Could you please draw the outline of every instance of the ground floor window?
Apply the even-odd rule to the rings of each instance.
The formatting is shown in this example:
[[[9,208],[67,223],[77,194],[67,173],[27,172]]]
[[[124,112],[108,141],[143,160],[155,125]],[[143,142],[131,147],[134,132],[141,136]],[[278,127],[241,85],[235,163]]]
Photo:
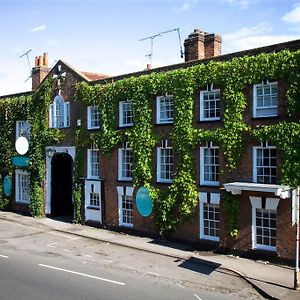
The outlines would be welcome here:
[[[101,181],[93,180],[86,180],[85,183],[85,220],[88,221],[102,222],[101,201]]]
[[[119,220],[119,224],[120,226],[133,227],[133,195],[132,197],[133,191],[133,187],[117,187],[118,195],[118,202]]]
[[[16,170],[15,173],[16,177],[15,181],[16,187],[15,185],[16,197],[16,202],[29,204],[30,202],[30,176],[28,172],[21,170]]]
[[[256,241],[255,239],[256,248],[262,248],[262,249],[266,248],[266,250],[275,250],[276,248],[276,211],[272,210],[264,209],[256,209],[255,214],[255,229]]]
[[[200,206],[200,239],[204,239],[216,241],[219,241],[219,222],[220,224],[219,217],[219,210],[220,194],[216,193],[204,193],[199,193]]]
[[[258,249],[270,251],[276,251],[277,224],[277,207],[279,202],[278,198],[252,197],[250,197],[252,208],[252,245],[253,249]]]

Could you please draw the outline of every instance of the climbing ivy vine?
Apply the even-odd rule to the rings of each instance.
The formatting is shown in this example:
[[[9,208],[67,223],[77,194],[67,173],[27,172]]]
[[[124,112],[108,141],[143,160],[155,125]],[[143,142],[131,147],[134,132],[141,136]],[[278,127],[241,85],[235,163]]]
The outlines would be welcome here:
[[[282,162],[282,182],[293,186],[300,185],[300,149],[298,139],[299,135],[300,87],[299,73],[300,61],[300,51],[292,52],[285,50],[280,52],[235,58],[229,61],[215,61],[186,68],[121,79],[114,82],[109,80],[102,84],[91,85],[81,82],[76,85],[76,99],[86,105],[99,105],[101,114],[101,130],[90,132],[82,125],[74,129],[76,151],[74,180],[75,184],[74,190],[76,221],[80,221],[80,212],[82,192],[82,184],[81,179],[84,175],[83,161],[86,149],[93,145],[99,148],[104,155],[109,155],[122,142],[127,142],[131,145],[134,157],[133,170],[134,185],[138,187],[144,185],[149,187],[155,206],[155,216],[160,234],[164,235],[174,230],[176,226],[192,215],[198,202],[198,188],[194,166],[195,149],[205,142],[210,141],[220,146],[225,159],[226,167],[229,171],[234,171],[243,157],[246,139],[268,140],[281,150]],[[13,154],[13,130],[18,111],[10,108],[21,106],[17,103],[24,101],[24,116],[29,118],[32,128],[32,137],[30,146],[31,202],[30,208],[33,215],[42,214],[42,196],[44,172],[44,150],[46,145],[58,143],[61,137],[58,130],[48,129],[47,118],[48,107],[52,98],[52,83],[48,80],[33,95],[27,98],[6,99],[0,101],[0,152],[4,154],[0,159],[1,173],[12,173],[10,159]],[[284,122],[279,122],[275,125],[252,126],[247,118],[251,113],[247,103],[246,91],[249,87],[266,79],[271,81],[282,80],[287,83],[286,108],[288,116]],[[198,101],[198,92],[212,85],[221,89],[225,105],[220,124],[216,129],[201,130],[195,119],[195,101]],[[153,185],[154,179],[152,166],[154,149],[162,139],[169,139],[175,152],[177,164],[172,184],[159,189]],[[153,105],[156,95],[172,94],[174,98],[174,125],[168,135],[160,135],[154,126],[153,113]],[[118,115],[119,101],[128,100],[133,101],[134,125],[128,128],[118,128]],[[238,223],[237,218],[238,212],[237,199],[222,197],[226,211],[229,215],[228,227],[233,237],[237,235]]]

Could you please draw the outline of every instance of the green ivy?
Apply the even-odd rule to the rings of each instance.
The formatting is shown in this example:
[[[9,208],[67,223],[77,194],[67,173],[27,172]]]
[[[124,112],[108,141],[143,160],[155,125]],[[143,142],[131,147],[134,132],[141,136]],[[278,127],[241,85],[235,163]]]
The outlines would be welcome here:
[[[238,199],[237,195],[233,195],[230,193],[225,192],[221,194],[221,199],[222,207],[225,211],[227,215],[226,218],[226,223],[231,237],[237,237],[238,233],[238,229],[239,213]]]
[[[104,155],[110,155],[121,143],[126,141],[131,145],[134,157],[133,172],[133,182],[136,187],[144,185],[148,187],[154,200],[156,221],[160,233],[164,235],[174,230],[178,224],[193,214],[198,203],[198,187],[194,167],[194,150],[207,141],[211,141],[222,149],[226,168],[231,171],[235,170],[244,156],[246,141],[251,137],[259,140],[269,140],[281,151],[282,161],[282,182],[291,185],[299,185],[300,181],[300,149],[298,139],[299,135],[300,87],[299,73],[300,63],[300,51],[292,52],[285,50],[280,52],[235,58],[229,61],[212,61],[206,64],[201,63],[192,67],[122,79],[115,82],[109,81],[102,84],[91,85],[81,82],[76,85],[76,100],[88,105],[99,105],[101,114],[101,130],[90,132],[83,125],[76,128],[74,133],[76,150],[74,180],[75,218],[77,222],[81,221],[81,205],[84,171],[83,165],[86,149],[93,145],[99,148]],[[32,96],[0,100],[0,154],[1,174],[13,174],[13,169],[10,158],[14,155],[13,145],[15,120],[24,118],[30,121],[32,128],[32,136],[30,146],[31,199],[30,209],[33,215],[42,214],[45,146],[58,143],[61,137],[58,130],[48,129],[47,117],[49,105],[52,98],[53,83],[47,80]],[[266,79],[287,81],[286,107],[288,119],[275,125],[261,126],[253,128],[248,124],[246,115],[247,103],[245,91],[254,84],[261,82]],[[198,91],[206,89],[211,84],[221,89],[225,107],[218,129],[201,129],[194,123],[195,103],[199,96]],[[167,187],[159,189],[153,186],[153,157],[154,149],[162,139],[169,139],[178,162],[174,175],[173,183]],[[174,125],[168,134],[160,135],[155,134],[152,108],[156,95],[174,95]],[[118,128],[118,106],[121,100],[133,100],[134,126],[127,128]],[[234,198],[222,197],[225,210],[229,213],[228,226],[232,236],[237,235],[237,223],[238,207]]]

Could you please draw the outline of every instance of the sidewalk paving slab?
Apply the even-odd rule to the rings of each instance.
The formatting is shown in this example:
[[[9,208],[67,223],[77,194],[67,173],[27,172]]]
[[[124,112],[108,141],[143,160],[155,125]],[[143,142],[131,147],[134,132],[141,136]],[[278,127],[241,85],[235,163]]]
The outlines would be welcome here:
[[[0,211],[0,219],[17,222],[23,225],[45,227],[51,230],[74,235],[99,241],[132,248],[161,255],[172,257],[185,261],[190,260],[196,263],[204,264],[214,266],[234,273],[244,279],[250,284],[264,297],[270,299],[300,300],[300,291],[293,290],[294,270],[289,267],[271,264],[233,256],[213,253],[204,251],[191,251],[190,247],[183,244],[166,241],[157,241],[153,239],[145,237],[139,237],[102,229],[77,224],[67,223],[47,218],[34,218],[13,213]]]

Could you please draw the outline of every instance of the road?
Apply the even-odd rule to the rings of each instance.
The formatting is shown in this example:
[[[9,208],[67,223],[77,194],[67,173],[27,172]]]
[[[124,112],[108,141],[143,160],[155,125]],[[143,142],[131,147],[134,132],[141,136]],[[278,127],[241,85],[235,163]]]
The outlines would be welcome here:
[[[36,226],[24,225],[0,219],[0,300],[69,299],[75,300],[90,299],[112,300],[116,299],[129,300],[141,299],[145,300],[164,299],[218,300],[223,299],[262,299],[250,286],[233,274],[225,273],[187,261],[176,260],[172,258],[80,237],[55,231],[42,225]]]

